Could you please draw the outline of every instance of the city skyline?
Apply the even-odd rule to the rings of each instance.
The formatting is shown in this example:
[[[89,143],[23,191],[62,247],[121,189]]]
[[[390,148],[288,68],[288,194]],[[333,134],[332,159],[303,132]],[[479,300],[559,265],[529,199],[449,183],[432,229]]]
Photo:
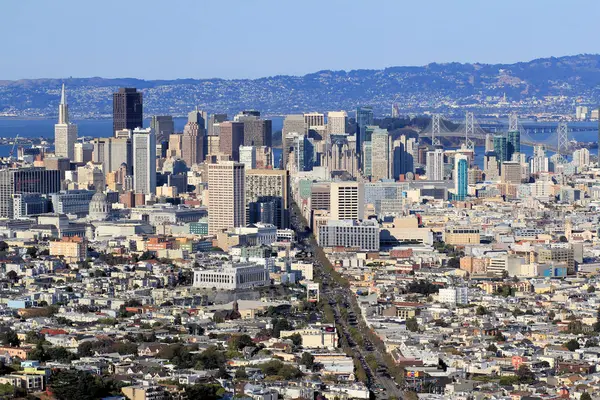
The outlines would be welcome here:
[[[63,0],[60,5],[40,2],[33,8],[15,1],[5,5],[4,15],[9,16],[0,27],[0,35],[13,38],[5,44],[3,59],[11,62],[0,62],[0,79],[11,79],[79,76],[132,77],[147,79],[202,78],[253,78],[277,75],[299,75],[325,69],[337,70],[376,69],[397,65],[425,65],[432,62],[457,62],[508,63],[548,56],[600,52],[600,46],[588,38],[599,35],[594,18],[600,11],[600,5],[590,0],[567,4],[559,1],[531,1],[526,3],[509,0],[496,4],[467,1],[456,4],[437,1],[426,11],[418,1],[397,3],[379,1],[367,4],[357,1],[340,3],[308,1],[298,8],[276,1],[263,1],[259,5],[236,1],[213,3],[186,2],[178,7],[160,7],[157,1],[118,3],[119,15],[158,28],[146,31],[135,52],[121,37],[119,30],[106,30],[102,21],[112,17],[116,1],[83,4],[72,0]],[[540,29],[542,21],[558,21],[575,10],[579,10],[577,24],[568,24],[568,29]],[[294,19],[317,23],[320,16],[329,22],[319,29],[289,30],[288,21],[292,15]],[[308,43],[322,43],[321,57],[310,57],[300,60],[293,56]],[[60,17],[69,20],[76,35],[69,35],[66,40],[53,40],[61,28],[53,22]],[[378,30],[351,29],[350,23],[358,14],[362,20],[377,21]],[[163,57],[153,59],[152,63],[139,63],[138,56],[149,52],[157,46],[161,47]],[[185,52],[189,38],[212,38],[202,41],[201,52]],[[490,29],[488,18],[492,17],[519,29]],[[355,47],[370,49],[371,57],[354,57]],[[239,46],[238,33],[242,29],[247,46]],[[223,17],[236,26],[236,30],[226,30]],[[248,16],[259,16],[267,24],[252,24],[255,19]],[[242,66],[234,61],[239,59],[252,60]],[[204,54],[211,54],[211,62],[206,64]],[[9,34],[24,26],[17,37]],[[177,31],[167,28],[177,22]],[[93,20],[80,16],[94,14]],[[408,31],[411,40],[405,40]]]

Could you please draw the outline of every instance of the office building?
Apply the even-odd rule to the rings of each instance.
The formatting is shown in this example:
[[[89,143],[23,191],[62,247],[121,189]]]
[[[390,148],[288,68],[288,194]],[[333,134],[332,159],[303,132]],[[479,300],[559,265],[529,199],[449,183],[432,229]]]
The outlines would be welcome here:
[[[120,88],[117,92],[113,94],[113,133],[120,130],[127,129],[134,130],[134,129],[143,127],[143,102],[142,93],[137,91],[135,88]]]
[[[289,225],[289,172],[286,170],[259,170],[245,169],[245,203],[248,217],[247,219],[248,223],[261,222],[266,221],[256,221],[251,218],[250,207],[258,207],[258,210],[274,206],[274,221],[272,223],[280,229],[286,229]]]
[[[133,158],[132,140],[124,135],[120,137],[98,138],[94,138],[91,143],[93,147],[92,158],[92,162],[102,164],[102,170],[106,173],[112,172],[118,170],[122,164],[126,165],[130,174],[132,170]]]
[[[188,121],[184,128],[184,131],[181,140],[181,150],[182,158],[186,163],[188,167],[204,162],[206,152],[205,151],[206,138],[205,131],[205,121],[200,111],[196,109],[188,114]]]
[[[386,129],[377,128],[371,135],[371,180],[375,182],[380,180],[393,178],[393,163],[390,159],[391,147],[391,138]]]
[[[338,134],[346,134],[347,119],[348,121],[347,113],[344,111],[339,111],[335,112],[328,112],[327,121],[327,135]]]
[[[357,182],[330,182],[330,214],[332,220],[362,220],[364,217],[364,184]]]
[[[480,228],[471,226],[464,226],[446,226],[444,234],[444,242],[448,244],[455,245],[459,245],[480,244]]]
[[[164,140],[168,140],[169,136],[174,133],[174,122],[172,116],[158,116],[154,115],[151,119],[150,127],[154,130],[157,138],[157,144]]]
[[[169,136],[169,141],[167,155],[169,157],[182,158],[182,141],[183,135],[178,133],[173,134]]]
[[[366,106],[368,107],[361,107],[357,108],[356,113],[356,140],[357,148],[359,151],[359,156],[362,157],[362,144],[364,140],[365,128],[368,126],[373,125],[374,121],[374,116],[372,107]]]
[[[59,192],[61,184],[60,177],[60,171],[56,170],[48,170],[41,168],[20,168],[18,169],[4,169],[0,170],[0,217],[9,218],[14,218],[13,207],[13,195],[29,193],[49,194]]]
[[[212,136],[217,136],[218,138],[220,131],[220,123],[226,121],[228,117],[227,114],[211,114],[208,120],[207,127],[207,136],[211,137]]]
[[[296,135],[293,140],[293,151],[294,171],[308,171],[312,170],[314,165],[315,159],[315,151],[313,141],[312,139],[309,139],[307,135]]]
[[[265,120],[250,116],[241,118],[239,121],[243,123],[244,129],[243,137],[244,137],[244,146],[254,146],[258,147],[263,146],[272,147],[272,120]]]
[[[500,164],[505,161],[509,161],[508,149],[507,142],[507,138],[502,135],[494,135],[493,140],[493,144],[494,152],[496,155],[498,163]]]
[[[156,136],[152,129],[135,128],[133,132],[133,179],[134,191],[137,193],[150,194],[154,194],[156,190]]]
[[[257,287],[268,286],[270,282],[269,272],[266,266],[252,263],[227,263],[223,265],[215,268],[199,269],[194,270],[194,275],[193,286],[197,288],[224,290],[248,289]]]
[[[257,148],[254,146],[240,146],[239,150],[240,158],[239,162],[245,166],[246,170],[252,169],[256,169],[257,159]]]
[[[331,190],[329,182],[316,182],[311,184],[311,192],[310,197],[312,210],[324,210],[329,211],[330,209]]]
[[[517,184],[521,184],[522,174],[522,170],[521,163],[514,161],[506,161],[501,164],[501,183]]]
[[[239,161],[239,147],[244,144],[244,124],[240,122],[225,121],[220,123],[219,147],[220,153],[228,155],[235,161]]]
[[[325,125],[325,121],[324,114],[322,113],[313,112],[311,113],[306,113],[302,115],[304,115],[304,119],[307,126],[307,129],[312,129],[322,127],[326,126]]]
[[[55,126],[55,155],[58,157],[63,157],[73,161],[75,160],[75,144],[77,140],[77,125],[70,123],[69,120],[68,105],[66,99],[65,87],[63,83],[62,88],[61,99],[59,106],[59,115],[58,122]]]
[[[288,139],[288,137],[293,137],[296,135],[301,135],[308,134],[308,125],[305,119],[305,115],[299,114],[293,115],[287,115],[284,120],[283,124],[282,133],[282,169],[286,169],[287,164],[289,155],[293,144]]]
[[[76,215],[79,217],[83,217],[87,215],[89,211],[89,206],[93,196],[96,192],[93,190],[69,190],[51,194],[50,198],[53,209],[54,212],[60,214],[71,214]]]
[[[209,234],[214,234],[230,228],[245,226],[246,222],[245,191],[245,169],[243,164],[231,161],[226,161],[215,164],[208,164],[208,171],[209,211]]]
[[[330,220],[324,225],[319,226],[319,245],[324,248],[331,247],[340,247],[360,250],[361,251],[379,251],[380,246],[379,233],[379,224],[373,220],[358,221],[352,220]]]
[[[507,161],[511,161],[513,159],[513,155],[520,153],[520,131],[509,131],[507,135],[507,140],[506,144],[507,152]]]
[[[427,152],[426,163],[426,173],[428,180],[433,181],[440,181],[444,179],[444,149],[435,149],[435,150]]]
[[[573,160],[573,164],[581,168],[588,166],[590,163],[590,154],[589,150],[585,148],[581,148],[574,151],[572,156]]]
[[[459,201],[464,201],[467,195],[468,185],[468,159],[466,156],[458,154],[455,158],[454,178],[455,188],[455,199]]]
[[[74,148],[74,163],[86,163],[92,160],[94,147],[92,143],[88,143],[76,142]]]
[[[34,215],[47,213],[50,212],[49,202],[46,196],[43,196],[39,193],[24,193],[20,194],[12,194],[13,208],[13,216],[15,219],[22,218]]]

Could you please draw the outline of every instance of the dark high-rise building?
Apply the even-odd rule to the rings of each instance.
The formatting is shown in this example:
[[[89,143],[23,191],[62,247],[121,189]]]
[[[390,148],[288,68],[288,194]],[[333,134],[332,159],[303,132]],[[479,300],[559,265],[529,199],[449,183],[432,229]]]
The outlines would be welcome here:
[[[255,147],[264,146],[271,147],[272,143],[272,120],[250,119],[243,120],[244,128],[244,145],[247,146],[257,146]]]
[[[14,218],[12,194],[32,193],[49,194],[59,192],[61,183],[60,175],[60,171],[56,170],[47,170],[43,168],[21,168],[17,169],[4,169],[0,170],[0,217],[9,218]]]
[[[143,104],[142,93],[137,91],[135,88],[120,88],[119,91],[113,94],[113,133],[119,130],[141,128],[143,127]]]
[[[225,122],[220,123],[219,148],[221,153],[230,155],[232,160],[239,161],[239,148],[244,142],[244,124],[240,122],[225,121]]]
[[[507,145],[507,140],[505,136],[501,135],[495,135],[493,138],[494,151],[497,156],[498,163],[502,164],[501,163],[509,160],[508,150]]]
[[[366,106],[368,107],[358,107],[356,111],[356,144],[357,152],[359,155],[359,160],[363,159],[362,158],[362,144],[365,140],[365,128],[370,125],[373,125],[374,121],[374,116],[372,107]]]
[[[516,130],[517,131],[509,131],[507,137],[507,155],[508,161],[512,160],[512,155],[516,153],[520,153],[520,131]]]

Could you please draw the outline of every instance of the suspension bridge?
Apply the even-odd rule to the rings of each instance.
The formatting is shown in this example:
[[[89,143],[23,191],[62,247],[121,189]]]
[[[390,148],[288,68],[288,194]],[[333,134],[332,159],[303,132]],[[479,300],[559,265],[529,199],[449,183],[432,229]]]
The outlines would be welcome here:
[[[455,129],[450,129],[441,114],[433,114],[428,126],[419,133],[419,137],[430,138],[433,145],[439,144],[440,139],[445,138],[455,138],[459,137],[464,138],[464,142],[468,148],[473,148],[475,140],[485,140],[487,135],[501,134],[505,134],[510,131],[520,131],[520,143],[527,146],[542,145],[548,150],[563,155],[569,154],[569,133],[574,130],[569,128],[565,122],[561,122],[556,126],[549,125],[535,128],[525,128],[519,121],[517,113],[510,113],[509,118],[508,125],[493,124],[493,127],[487,126],[487,130],[482,127],[478,122],[473,113],[467,111],[464,122],[458,124]],[[539,132],[543,134],[543,138],[534,138],[529,134]]]

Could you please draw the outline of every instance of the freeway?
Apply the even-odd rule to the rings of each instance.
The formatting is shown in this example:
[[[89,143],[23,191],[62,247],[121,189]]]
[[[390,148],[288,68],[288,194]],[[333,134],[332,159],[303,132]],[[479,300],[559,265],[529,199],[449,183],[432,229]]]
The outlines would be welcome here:
[[[386,400],[395,398],[400,400],[404,397],[399,385],[389,374],[385,359],[383,346],[372,343],[367,339],[368,328],[362,319],[355,296],[347,286],[337,284],[327,273],[327,269],[333,268],[316,242],[306,226],[303,218],[299,215],[297,207],[293,205],[291,219],[292,225],[297,234],[298,243],[312,254],[312,260],[315,265],[315,281],[321,283],[320,298],[329,303],[333,310],[336,326],[339,332],[340,338],[344,337],[352,350],[353,357],[361,364],[367,375],[367,385],[376,399]],[[351,328],[357,329],[363,337],[363,342],[360,346],[351,335]],[[377,367],[374,371],[367,359],[376,360]]]

